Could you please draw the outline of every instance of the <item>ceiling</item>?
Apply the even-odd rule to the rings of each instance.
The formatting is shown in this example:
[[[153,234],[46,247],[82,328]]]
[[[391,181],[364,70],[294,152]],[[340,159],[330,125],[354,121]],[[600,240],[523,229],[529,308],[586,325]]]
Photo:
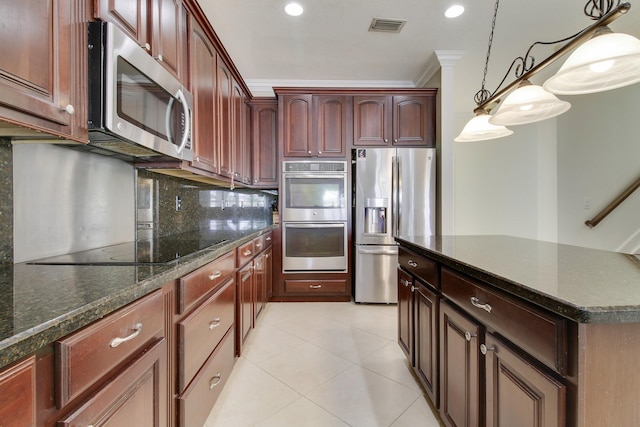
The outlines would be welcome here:
[[[455,65],[456,107],[470,110],[474,107],[473,94],[480,88],[495,4],[495,0],[295,0],[306,9],[300,17],[287,16],[282,9],[289,0],[198,0],[220,39],[255,96],[273,95],[269,88],[273,86],[306,86],[395,87],[422,86],[440,69],[435,51],[464,51],[462,59]],[[593,22],[582,13],[586,0],[501,0],[499,7],[486,85],[491,92],[497,87],[515,57],[522,55],[533,42],[558,40],[574,34]],[[640,38],[640,2],[630,12],[610,25],[613,30],[632,34]],[[373,18],[407,20],[399,34],[367,31]],[[444,18],[444,10],[454,3],[463,5],[466,9],[463,15],[454,19]],[[542,46],[534,49],[533,54],[540,63],[555,47]]]

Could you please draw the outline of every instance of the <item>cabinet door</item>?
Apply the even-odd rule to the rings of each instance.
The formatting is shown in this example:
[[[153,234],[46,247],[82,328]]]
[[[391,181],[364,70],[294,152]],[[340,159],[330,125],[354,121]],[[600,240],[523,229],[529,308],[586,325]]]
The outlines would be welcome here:
[[[273,249],[272,247],[266,250],[265,257],[265,289],[266,287],[265,304],[269,301],[272,296],[273,292]]]
[[[283,155],[286,157],[311,157],[313,136],[312,127],[312,95],[286,95],[281,97],[282,101],[282,117],[280,121],[282,127],[283,139]]]
[[[233,113],[232,116],[232,137],[234,152],[232,158],[233,164],[232,168],[234,180],[244,184],[250,184],[250,168],[246,168],[248,163],[246,159],[252,155],[247,145],[246,125],[247,119],[246,114],[245,97],[241,88],[234,79],[233,83],[232,98]]]
[[[59,0],[45,1],[30,0],[5,3],[0,14],[0,39],[2,43],[2,53],[0,57],[0,118],[7,122],[81,142],[87,143],[87,102],[86,98],[87,66],[86,2],[79,0],[65,1]],[[12,136],[12,129],[3,129],[1,134]],[[23,129],[16,129],[16,135],[29,134]]]
[[[266,264],[265,262],[267,254],[263,253],[254,259],[254,284],[255,294],[254,317],[254,323],[261,313],[265,305],[266,297]]]
[[[486,375],[486,426],[533,426],[544,427],[564,426],[566,415],[566,387],[561,383],[535,365],[526,361],[508,347],[504,342],[490,334],[486,335],[485,345],[480,348],[486,355],[485,361]]]
[[[232,93],[233,78],[229,70],[220,57],[218,57],[217,80],[218,129],[219,134],[220,154],[220,163],[219,174],[228,177],[233,177],[233,164],[234,146],[235,142],[233,138],[232,125],[233,114]]]
[[[435,96],[393,96],[393,145],[416,146],[435,146]]]
[[[398,343],[408,358],[413,367],[413,303],[414,299],[413,286],[413,278],[401,269],[398,269]]]
[[[253,181],[254,186],[270,188],[278,188],[277,145],[278,131],[277,124],[278,110],[277,99],[265,101],[255,102],[251,102],[252,116],[252,139],[251,143],[253,156],[253,165],[252,169]]]
[[[166,340],[161,339],[131,362],[117,375],[105,383],[103,387],[62,420],[58,421],[57,426],[61,427],[108,426],[118,427],[123,426],[157,427],[167,425],[166,413],[167,397],[166,389],[167,385],[166,370]]]
[[[345,157],[348,144],[347,137],[350,128],[349,123],[351,120],[351,97],[344,96],[324,95],[317,95],[313,97],[313,115],[315,120],[314,129],[316,133],[315,138],[312,155],[320,157]]]
[[[151,49],[147,18],[148,17],[147,6],[148,0],[94,0],[96,5],[94,11],[95,17],[101,20],[114,23],[149,52]]]
[[[191,90],[194,100],[193,114],[194,134],[194,157],[193,166],[210,172],[217,173],[219,160],[218,143],[218,135],[216,130],[217,106],[215,97],[216,85],[217,54],[205,33],[195,19],[191,19],[192,30],[191,35],[191,56],[190,61],[191,83]]]
[[[187,44],[187,12],[183,5],[182,0],[152,0],[152,35],[151,53],[165,68],[186,84],[183,78],[186,73],[183,69],[187,62],[186,56]]]
[[[241,355],[241,349],[252,327],[253,315],[253,262],[251,262],[237,272],[237,306],[236,311],[237,315],[236,322],[237,333],[236,342],[237,355]]]
[[[479,382],[480,372],[480,357],[479,346],[481,330],[481,326],[470,319],[460,314],[448,304],[443,302],[440,306],[440,409],[441,418],[448,427],[474,427],[480,425],[481,417],[481,395]]]
[[[414,330],[415,350],[415,370],[424,387],[432,401],[437,407],[438,389],[438,303],[439,299],[436,294],[418,281],[416,281],[417,289],[415,293],[415,326]]]
[[[392,102],[392,97],[388,96],[354,96],[353,103],[353,128],[354,132],[353,141],[353,145],[358,146],[386,146],[390,145],[390,139],[392,135],[392,116],[391,112]]]
[[[0,407],[0,426],[27,427],[36,425],[36,372],[35,355],[30,357],[8,368],[4,369],[0,372],[0,396],[3,396],[3,401]]]

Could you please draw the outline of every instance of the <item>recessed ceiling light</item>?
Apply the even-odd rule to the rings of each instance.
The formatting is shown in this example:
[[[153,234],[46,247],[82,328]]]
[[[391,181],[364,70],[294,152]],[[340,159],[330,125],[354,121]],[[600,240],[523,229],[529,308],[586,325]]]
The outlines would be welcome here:
[[[464,10],[465,10],[463,6],[461,5],[454,5],[450,7],[445,11],[445,16],[448,18],[455,18],[463,14]]]
[[[302,14],[304,10],[302,6],[297,3],[293,2],[287,4],[284,9],[287,14],[291,16],[298,16]]]

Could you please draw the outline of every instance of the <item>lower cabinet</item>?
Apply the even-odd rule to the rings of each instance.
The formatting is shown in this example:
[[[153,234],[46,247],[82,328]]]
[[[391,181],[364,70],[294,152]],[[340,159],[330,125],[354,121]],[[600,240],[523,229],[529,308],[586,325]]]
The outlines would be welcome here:
[[[144,351],[122,371],[102,386],[100,390],[83,403],[79,407],[57,423],[58,427],[112,426],[118,427],[127,425],[145,427],[167,426],[166,414],[164,410],[166,403],[166,391],[167,387],[164,366],[166,362],[166,342],[163,338]]]
[[[29,356],[28,358],[0,371],[0,396],[11,396],[10,399],[2,399],[2,403],[0,406],[0,426],[25,427],[36,425],[36,373],[35,356]]]
[[[450,305],[443,302],[440,307],[440,414],[445,425],[452,427],[471,427],[480,425],[481,415],[482,394],[480,388],[480,378],[481,368],[479,346],[481,328],[479,324],[459,313]]]
[[[571,367],[577,363],[568,352],[570,331],[566,320],[526,301],[514,297],[448,267],[442,266],[405,248],[400,248],[398,275],[398,342],[431,401],[438,410],[442,423],[447,427],[506,426],[555,426],[576,425],[575,416],[568,414],[577,404],[571,394],[576,380],[571,374]]]

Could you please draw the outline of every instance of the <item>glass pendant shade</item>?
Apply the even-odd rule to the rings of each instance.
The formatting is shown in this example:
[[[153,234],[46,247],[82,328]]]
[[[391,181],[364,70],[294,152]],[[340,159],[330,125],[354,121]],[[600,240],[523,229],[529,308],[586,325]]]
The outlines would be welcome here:
[[[640,40],[630,35],[612,32],[608,27],[603,27],[594,37],[577,48],[568,58],[557,73],[546,81],[543,86],[547,90],[556,94],[565,94],[569,95],[593,93],[613,89],[640,82]]]
[[[531,84],[525,79],[516,90],[509,94],[493,116],[489,120],[489,124],[506,126],[511,125],[518,125],[536,122],[551,118],[559,115],[567,111],[571,107],[570,103],[561,100],[551,93],[545,90],[540,86]]]
[[[453,140],[457,142],[468,142],[489,140],[504,137],[512,134],[514,132],[502,126],[491,125],[489,122],[490,115],[484,111],[484,113],[480,113],[470,120],[465,126],[460,134]]]

